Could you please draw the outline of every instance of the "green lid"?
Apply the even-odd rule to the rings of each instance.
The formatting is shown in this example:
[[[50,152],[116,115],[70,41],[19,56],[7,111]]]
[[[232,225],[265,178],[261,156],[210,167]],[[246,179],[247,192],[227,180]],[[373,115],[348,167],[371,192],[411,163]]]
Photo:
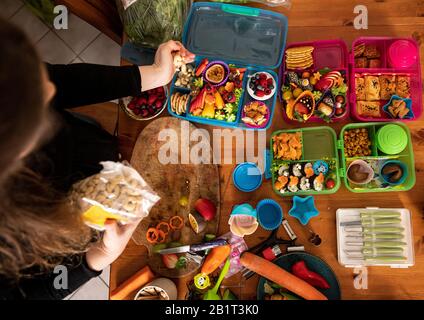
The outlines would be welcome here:
[[[408,138],[406,133],[404,129],[400,126],[395,124],[389,124],[384,126],[378,130],[376,139],[377,141],[377,146],[380,150],[386,154],[392,155],[401,153],[406,147],[408,142]]]

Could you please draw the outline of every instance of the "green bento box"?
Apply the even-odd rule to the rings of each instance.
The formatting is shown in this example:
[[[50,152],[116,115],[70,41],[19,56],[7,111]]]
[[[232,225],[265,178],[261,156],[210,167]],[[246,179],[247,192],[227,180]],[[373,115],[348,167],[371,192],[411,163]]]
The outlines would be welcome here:
[[[270,139],[269,166],[269,172],[271,176],[273,190],[281,196],[334,194],[340,187],[342,179],[348,191],[357,193],[374,192],[408,191],[415,185],[416,178],[413,151],[409,128],[404,124],[399,122],[385,123],[377,123],[355,123],[344,126],[341,131],[339,141],[334,130],[329,127],[315,127],[284,130],[273,132]],[[384,154],[377,145],[377,132],[386,125],[397,126],[401,128],[396,128],[405,138],[403,150],[396,154]],[[355,137],[355,132],[362,132],[362,136],[368,136],[366,151],[360,150],[358,155],[347,154],[344,137],[352,133]],[[360,184],[354,183],[348,177],[349,166],[354,162],[359,160],[371,169],[369,173],[369,182]],[[384,167],[390,165],[398,169],[400,177],[397,183],[388,182],[388,176],[382,173]],[[293,156],[297,159],[289,159],[281,155]],[[301,146],[297,145],[297,139],[301,139]],[[284,142],[291,136],[290,142]],[[354,150],[361,149],[354,146]]]

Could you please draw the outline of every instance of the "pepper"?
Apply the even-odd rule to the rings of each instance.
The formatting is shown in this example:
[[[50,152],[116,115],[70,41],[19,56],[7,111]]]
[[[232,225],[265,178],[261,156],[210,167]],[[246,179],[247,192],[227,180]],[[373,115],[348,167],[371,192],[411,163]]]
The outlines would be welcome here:
[[[166,238],[166,237],[165,233],[161,230],[156,230],[158,231],[158,235],[156,243],[161,244],[165,242]]]
[[[301,260],[292,265],[292,273],[299,278],[303,280],[309,284],[315,287],[323,289],[329,289],[330,285],[328,283],[322,276],[317,273],[312,271],[307,268],[305,261]]]
[[[170,226],[168,222],[160,222],[156,227],[157,230],[159,230],[163,231],[165,235],[168,235],[170,230]]]
[[[174,230],[178,230],[182,228],[184,224],[184,219],[179,216],[174,216],[169,220],[169,224],[172,229]]]
[[[148,242],[152,244],[156,244],[159,236],[159,230],[158,230],[155,228],[149,228],[146,233],[146,238]]]

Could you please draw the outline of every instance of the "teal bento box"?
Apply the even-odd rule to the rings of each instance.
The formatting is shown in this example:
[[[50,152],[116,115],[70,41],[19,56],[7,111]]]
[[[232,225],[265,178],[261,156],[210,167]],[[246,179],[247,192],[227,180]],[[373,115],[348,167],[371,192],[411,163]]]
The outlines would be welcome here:
[[[272,178],[272,187],[275,192],[282,196],[334,194],[340,187],[342,180],[348,190],[355,193],[408,191],[415,185],[416,179],[414,157],[410,131],[406,125],[400,122],[377,122],[375,123],[354,123],[345,125],[341,131],[339,139],[333,129],[329,127],[315,127],[276,131],[271,135],[270,144],[270,151],[266,153],[267,172],[268,178]]]
[[[171,85],[168,110],[171,115],[191,122],[224,127],[257,130],[265,130],[271,126],[279,89],[278,76],[273,70],[280,66],[285,46],[288,25],[287,18],[283,15],[273,12],[250,7],[216,3],[201,2],[194,3],[185,25],[183,43],[188,50],[197,55],[194,63],[178,69]]]

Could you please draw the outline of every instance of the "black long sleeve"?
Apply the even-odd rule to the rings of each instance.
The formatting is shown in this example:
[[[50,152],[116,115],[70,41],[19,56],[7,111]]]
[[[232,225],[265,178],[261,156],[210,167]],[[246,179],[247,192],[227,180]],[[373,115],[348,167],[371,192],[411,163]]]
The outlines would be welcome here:
[[[11,284],[5,279],[0,279],[0,300],[60,300],[65,298],[91,279],[100,275],[102,273],[90,270],[84,257],[83,260],[78,266],[69,266],[67,269],[67,289],[56,289],[54,285],[55,278],[62,275],[51,273],[27,279],[22,279],[16,284]]]
[[[141,90],[141,78],[139,69],[136,65],[130,66],[107,66],[91,64],[53,65],[47,64],[47,67],[50,79],[56,85],[57,93],[54,100],[54,106],[58,109],[63,109],[104,102],[124,97],[137,95]]]

